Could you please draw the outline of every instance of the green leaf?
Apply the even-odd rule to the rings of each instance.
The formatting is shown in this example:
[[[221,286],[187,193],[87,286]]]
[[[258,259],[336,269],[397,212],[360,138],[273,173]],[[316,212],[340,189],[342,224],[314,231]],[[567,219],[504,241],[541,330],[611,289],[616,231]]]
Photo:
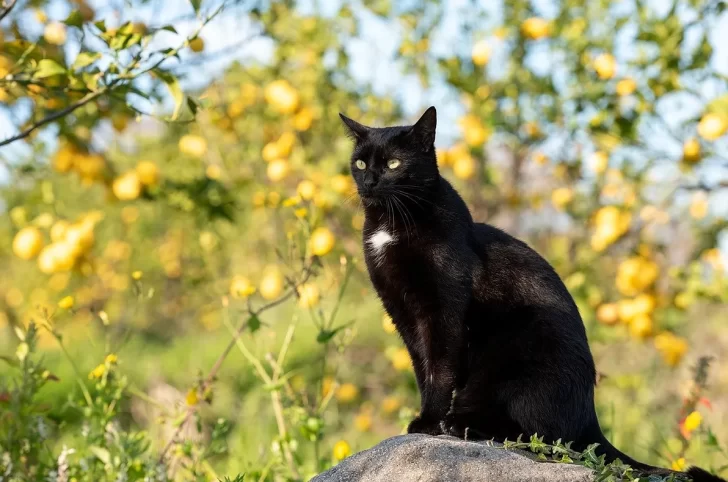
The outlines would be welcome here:
[[[156,73],[167,86],[175,102],[175,107],[170,120],[176,120],[180,112],[181,106],[184,99],[184,95],[178,80],[177,77],[165,72],[157,71]]]
[[[50,59],[43,59],[39,61],[37,69],[34,74],[33,78],[45,78],[61,74],[67,73],[63,66],[62,66],[55,61]]]
[[[261,324],[260,320],[256,315],[252,315],[248,321],[248,327],[251,333],[254,333],[260,328]]]
[[[94,23],[94,24],[100,31],[104,33],[107,31],[105,23],[105,20],[101,20]]]
[[[170,25],[166,25],[162,27],[161,26],[160,30],[165,30],[176,34],[178,33],[174,26]]]
[[[317,336],[316,341],[320,343],[324,344],[331,340],[337,333],[344,329],[353,324],[353,322],[349,322],[342,325],[332,330],[324,330],[326,329],[321,330]]]
[[[196,100],[191,97],[187,97],[187,105],[194,117],[194,114],[195,116],[198,110],[199,106],[199,105]]]
[[[90,65],[100,58],[102,53],[80,52],[76,58],[72,66],[73,70],[81,69]]]
[[[95,456],[105,464],[109,464],[111,459],[111,455],[108,450],[97,446],[90,446],[89,449]]]
[[[69,26],[74,27],[81,29],[83,25],[84,21],[80,10],[73,10],[69,15],[63,22],[64,23]]]
[[[190,4],[191,4],[195,13],[199,13],[200,8],[201,6],[202,0],[190,0]]]

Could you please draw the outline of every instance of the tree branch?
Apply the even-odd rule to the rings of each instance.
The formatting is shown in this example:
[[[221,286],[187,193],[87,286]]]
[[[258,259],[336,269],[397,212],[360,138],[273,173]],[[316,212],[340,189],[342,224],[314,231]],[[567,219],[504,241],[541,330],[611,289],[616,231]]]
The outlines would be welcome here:
[[[0,21],[2,21],[10,12],[13,9],[17,2],[17,0],[10,0],[10,2],[6,7],[4,1],[3,4],[3,9],[0,13]]]

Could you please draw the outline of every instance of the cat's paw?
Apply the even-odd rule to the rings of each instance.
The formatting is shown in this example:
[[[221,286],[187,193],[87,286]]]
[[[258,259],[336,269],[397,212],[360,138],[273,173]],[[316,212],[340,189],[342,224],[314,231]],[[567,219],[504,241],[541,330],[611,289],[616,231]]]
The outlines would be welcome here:
[[[465,439],[466,438],[471,438],[472,434],[469,431],[469,419],[465,415],[454,413],[448,413],[440,423],[441,427],[442,433],[459,438]]]
[[[431,435],[440,435],[443,433],[441,427],[440,421],[426,417],[424,418],[418,416],[410,422],[407,428],[407,434],[419,433]]]

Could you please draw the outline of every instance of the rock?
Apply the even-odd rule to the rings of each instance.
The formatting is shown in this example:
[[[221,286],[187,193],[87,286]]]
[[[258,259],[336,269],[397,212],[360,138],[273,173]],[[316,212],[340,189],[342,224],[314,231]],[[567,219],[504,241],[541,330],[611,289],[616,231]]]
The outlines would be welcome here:
[[[590,469],[576,465],[537,462],[533,454],[517,450],[506,450],[498,443],[465,441],[444,435],[436,437],[419,434],[411,434],[394,437],[383,441],[374,447],[351,456],[329,470],[313,478],[311,482],[438,482],[446,481],[457,482],[593,482],[594,476]]]

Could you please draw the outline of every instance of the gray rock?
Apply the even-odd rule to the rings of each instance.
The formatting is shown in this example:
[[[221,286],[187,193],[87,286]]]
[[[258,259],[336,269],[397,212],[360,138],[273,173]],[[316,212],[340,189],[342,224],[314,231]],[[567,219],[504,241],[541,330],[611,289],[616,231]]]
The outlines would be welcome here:
[[[533,454],[515,450],[506,450],[493,443],[465,441],[453,437],[443,436],[436,437],[419,434],[395,436],[383,441],[374,447],[351,456],[329,470],[313,478],[312,482],[516,482],[524,481],[545,482],[592,482],[594,478],[592,470],[581,466],[534,461]]]

